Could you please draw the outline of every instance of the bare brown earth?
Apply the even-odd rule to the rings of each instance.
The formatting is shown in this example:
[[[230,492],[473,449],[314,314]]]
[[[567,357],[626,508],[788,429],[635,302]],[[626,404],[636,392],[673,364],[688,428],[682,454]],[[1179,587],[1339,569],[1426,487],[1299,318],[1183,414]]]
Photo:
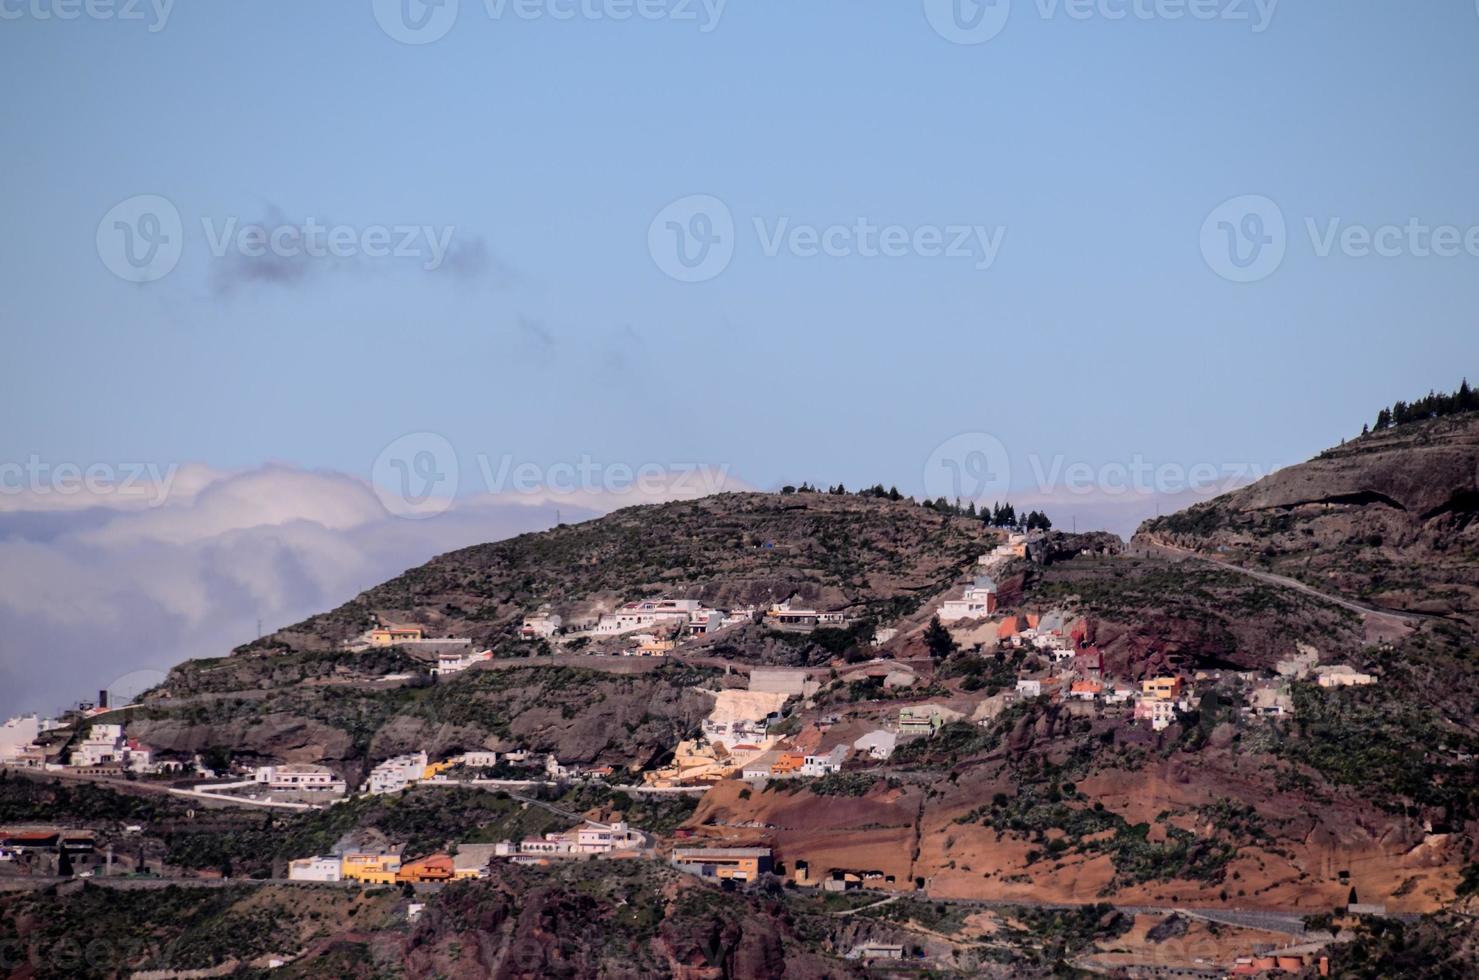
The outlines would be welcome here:
[[[1108,855],[1072,855],[1058,861],[1027,860],[1041,845],[964,819],[995,792],[1014,790],[1010,781],[965,773],[955,782],[889,788],[881,782],[864,797],[819,797],[804,789],[796,793],[752,788],[749,800],[739,799],[745,784],[723,782],[708,793],[687,825],[700,835],[736,843],[771,842],[780,861],[806,860],[815,879],[835,870],[895,876],[895,883],[873,885],[912,891],[914,877],[922,877],[931,897],[1069,903],[1261,908],[1314,913],[1344,904],[1353,885],[1364,901],[1385,902],[1392,911],[1429,912],[1451,898],[1463,863],[1463,842],[1385,817],[1351,797],[1313,813],[1301,796],[1272,792],[1258,768],[1239,766],[1235,758],[1217,760],[1211,773],[1204,758],[1156,768],[1101,773],[1082,782],[1082,795],[1133,823],[1152,823],[1166,810],[1183,829],[1210,833],[1191,813],[1195,807],[1241,792],[1258,801],[1258,812],[1278,829],[1273,844],[1242,847],[1218,882],[1156,881],[1139,884],[1116,883],[1116,871]]]

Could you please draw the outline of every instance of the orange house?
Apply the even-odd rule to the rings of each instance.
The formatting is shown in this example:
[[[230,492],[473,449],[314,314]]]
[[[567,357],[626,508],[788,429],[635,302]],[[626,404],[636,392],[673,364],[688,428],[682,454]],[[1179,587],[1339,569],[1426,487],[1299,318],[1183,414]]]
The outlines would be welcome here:
[[[804,763],[804,754],[797,752],[782,752],[780,756],[772,766],[772,775],[783,775],[798,772]]]
[[[455,875],[454,861],[450,855],[442,853],[432,855],[417,861],[402,865],[396,877],[397,882],[406,882],[417,883],[447,881],[452,879]]]
[[[1183,686],[1182,679],[1178,676],[1167,676],[1149,679],[1142,682],[1142,693],[1144,697],[1159,700],[1172,700],[1181,694]]]
[[[1020,631],[1020,625],[1017,617],[1012,616],[1004,619],[998,628],[997,633],[997,639],[1008,639],[1016,636]]]

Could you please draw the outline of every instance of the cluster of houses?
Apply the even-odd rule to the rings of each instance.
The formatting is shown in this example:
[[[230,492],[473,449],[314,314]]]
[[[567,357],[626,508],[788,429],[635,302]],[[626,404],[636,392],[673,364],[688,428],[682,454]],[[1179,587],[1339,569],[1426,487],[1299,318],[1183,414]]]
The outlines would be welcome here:
[[[636,857],[644,845],[643,835],[622,821],[607,824],[589,821],[583,825],[566,831],[550,832],[540,837],[530,837],[517,842],[505,841],[494,845],[494,856],[508,858],[514,863],[541,863],[553,859],[610,855],[615,856]]]
[[[288,862],[289,880],[311,882],[356,882],[367,885],[422,884],[488,877],[488,868],[494,849],[493,845],[463,844],[458,846],[455,854],[437,853],[412,861],[403,861],[400,851],[347,851],[343,853],[308,857]]]
[[[1070,623],[1063,612],[1006,616],[996,624],[996,641],[1000,647],[1030,649],[1044,662],[1018,675],[1014,691],[1006,697],[993,699],[979,711],[975,720],[988,720],[1015,696],[1022,699],[1047,697],[1053,700],[1095,702],[1111,705],[1129,705],[1133,719],[1160,732],[1175,722],[1176,713],[1190,711],[1196,699],[1192,683],[1180,676],[1154,676],[1134,685],[1107,676],[1102,651],[1086,641],[1083,622]],[[1377,684],[1377,678],[1345,664],[1320,666],[1318,650],[1300,642],[1295,656],[1278,663],[1276,678],[1261,677],[1257,672],[1203,672],[1195,681],[1237,680],[1246,693],[1244,713],[1261,717],[1283,717],[1293,714],[1292,681],[1312,679],[1322,688]],[[960,598],[946,600],[938,613],[942,622],[986,621],[995,610],[995,584],[985,575],[977,577]],[[939,711],[927,719],[906,709],[899,726],[900,735],[928,734],[930,724],[938,728]],[[1030,540],[1011,541],[1001,548],[1027,547]],[[997,556],[984,555],[980,562],[985,565]]]
[[[331,882],[352,881],[367,884],[433,883],[487,876],[490,861],[504,857],[515,863],[545,863],[552,859],[601,856],[638,857],[645,843],[643,835],[623,822],[605,824],[589,821],[577,828],[513,842],[505,841],[494,844],[459,844],[454,853],[438,853],[413,861],[403,861],[399,850],[355,851],[309,857],[289,862],[289,879],[297,881]]]
[[[821,776],[838,770],[851,751],[851,746],[819,744],[822,726],[812,725],[794,737],[782,738],[770,729],[783,718],[783,707],[791,698],[811,696],[820,688],[804,669],[758,668],[751,673],[748,690],[731,689],[712,692],[716,705],[701,725],[701,737],[680,742],[669,766],[643,774],[647,784],[660,788],[711,784],[727,778],[763,779],[796,776]]]

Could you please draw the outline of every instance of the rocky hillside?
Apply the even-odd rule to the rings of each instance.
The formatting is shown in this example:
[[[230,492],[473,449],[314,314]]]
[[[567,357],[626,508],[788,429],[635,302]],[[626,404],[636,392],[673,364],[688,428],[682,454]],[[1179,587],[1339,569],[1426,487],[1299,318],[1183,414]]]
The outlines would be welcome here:
[[[795,594],[820,607],[883,617],[910,609],[951,582],[996,536],[978,520],[948,516],[910,502],[823,493],[775,494],[739,493],[663,505],[628,508],[594,521],[451,552],[370,590],[334,610],[274,634],[244,649],[326,650],[371,626],[375,618],[424,625],[429,636],[458,635],[496,646],[510,642],[521,617],[547,604],[568,622],[594,619],[624,602],[647,597],[698,598],[716,607],[769,604]]]
[[[242,647],[229,657],[186,662],[127,716],[131,734],[159,750],[186,755],[218,749],[239,758],[326,762],[354,778],[371,762],[419,747],[438,755],[470,749],[528,747],[573,762],[622,765],[651,763],[694,729],[713,702],[690,689],[696,684],[723,685],[720,669],[633,661],[591,669],[588,658],[571,658],[566,670],[548,656],[518,660],[547,650],[516,639],[522,617],[546,605],[570,622],[589,620],[627,601],[652,596],[699,598],[714,606],[764,605],[796,595],[822,609],[846,609],[871,637],[871,624],[897,621],[951,587],[1000,536],[977,519],[947,515],[910,502],[840,494],[788,494],[727,494],[697,501],[625,509],[601,519],[448,553],[362,594],[336,609]],[[496,662],[439,683],[377,684],[384,674],[419,670],[425,664],[399,650],[342,651],[342,643],[378,621],[423,624],[429,636],[466,636],[495,649]],[[710,660],[822,666],[857,637],[838,630],[791,635],[755,626],[728,630],[700,652]]]
[[[1420,421],[1373,432],[1322,453],[1308,462],[1280,470],[1254,484],[1176,514],[1145,522],[1134,537],[1135,545],[1181,549],[1287,576],[1376,606],[1464,620],[1471,627],[1479,624],[1479,519],[1479,413]]]

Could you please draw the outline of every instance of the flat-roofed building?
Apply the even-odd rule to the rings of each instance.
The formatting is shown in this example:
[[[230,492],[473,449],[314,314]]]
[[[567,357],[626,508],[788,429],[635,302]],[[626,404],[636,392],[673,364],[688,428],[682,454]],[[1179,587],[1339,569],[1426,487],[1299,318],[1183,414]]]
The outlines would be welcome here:
[[[719,848],[682,847],[673,849],[673,862],[676,866],[704,877],[729,878],[740,880],[754,880],[773,869],[772,850],[767,847],[723,847]]]
[[[401,859],[398,854],[381,852],[350,852],[343,855],[341,861],[341,875],[344,880],[353,880],[376,884],[394,884],[401,865]]]
[[[333,856],[317,856],[293,860],[289,862],[289,879],[296,881],[337,882],[342,880],[342,870],[340,858]]]

